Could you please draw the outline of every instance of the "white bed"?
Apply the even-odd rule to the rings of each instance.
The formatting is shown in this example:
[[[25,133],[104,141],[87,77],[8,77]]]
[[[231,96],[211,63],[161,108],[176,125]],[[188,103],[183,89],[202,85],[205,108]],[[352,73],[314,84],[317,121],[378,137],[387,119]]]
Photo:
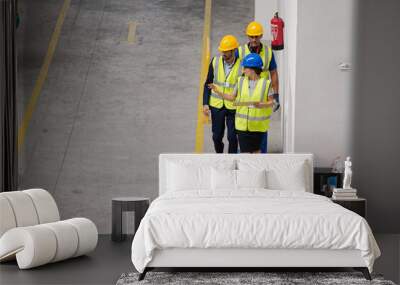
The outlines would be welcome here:
[[[327,198],[313,194],[313,159],[311,154],[276,154],[260,155],[240,154],[236,155],[222,154],[161,154],[159,160],[159,197],[152,204],[141,223],[132,243],[132,261],[137,270],[142,273],[141,280],[149,269],[157,267],[339,267],[348,267],[361,268],[366,278],[370,278],[374,260],[381,254],[366,220],[356,214],[332,202]],[[215,189],[215,181],[211,188],[202,184],[210,175],[208,166],[213,166],[218,175],[237,173],[235,182],[244,184],[258,180],[239,182],[239,173],[231,170],[236,169],[245,174],[249,171],[266,168],[269,174],[265,179],[271,183],[264,188],[254,187],[234,188],[226,186]],[[197,176],[191,177],[189,172],[182,168],[170,170],[178,165],[182,165],[188,169],[194,165],[200,169]],[[191,189],[186,189],[188,183],[194,184]]]

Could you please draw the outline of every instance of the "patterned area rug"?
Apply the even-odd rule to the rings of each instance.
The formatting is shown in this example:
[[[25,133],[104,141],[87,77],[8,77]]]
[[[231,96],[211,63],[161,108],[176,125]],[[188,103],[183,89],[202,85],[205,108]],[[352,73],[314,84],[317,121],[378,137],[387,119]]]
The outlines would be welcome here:
[[[337,285],[354,285],[363,284],[396,285],[392,281],[386,280],[380,275],[372,275],[373,281],[366,280],[360,272],[148,272],[144,280],[138,282],[138,273],[134,273],[122,274],[116,285],[156,284],[161,285],[165,284],[174,285],[196,284],[231,285],[261,284],[276,285],[318,284]]]

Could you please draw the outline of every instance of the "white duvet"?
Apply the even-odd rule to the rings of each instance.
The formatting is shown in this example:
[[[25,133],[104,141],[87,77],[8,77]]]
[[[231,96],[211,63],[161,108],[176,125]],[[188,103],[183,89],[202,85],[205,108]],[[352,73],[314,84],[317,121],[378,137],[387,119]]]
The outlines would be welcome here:
[[[141,273],[151,260],[155,249],[176,248],[278,248],[324,249],[359,249],[371,273],[374,261],[380,255],[380,251],[372,234],[370,227],[364,218],[334,203],[325,197],[309,193],[296,191],[285,191],[258,189],[241,190],[235,191],[219,191],[214,193],[205,191],[184,191],[167,193],[154,200],[145,216],[141,222],[132,244],[132,261],[136,269]]]

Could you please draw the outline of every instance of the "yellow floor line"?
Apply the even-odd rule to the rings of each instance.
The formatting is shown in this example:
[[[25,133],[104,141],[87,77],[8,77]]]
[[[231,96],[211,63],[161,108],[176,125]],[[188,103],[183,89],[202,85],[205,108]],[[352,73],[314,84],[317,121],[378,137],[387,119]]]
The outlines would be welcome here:
[[[60,35],[63,24],[68,10],[70,6],[71,0],[64,0],[64,2],[58,17],[55,28],[53,32],[50,40],[45,58],[40,70],[39,75],[37,79],[31,96],[27,106],[21,123],[19,127],[18,134],[18,152],[23,144],[25,139],[26,133],[28,127],[34,111],[38,99],[40,95],[42,89],[47,77],[48,72]]]
[[[207,75],[210,58],[210,38],[211,20],[211,16],[212,0],[205,0],[204,21],[203,33],[202,40],[202,46],[201,67],[199,83],[198,105],[197,120],[196,132],[195,145],[195,153],[202,153],[204,145],[204,125],[209,120],[202,114],[203,98],[203,88],[205,80]]]
[[[137,26],[136,22],[132,21],[130,22],[128,22],[128,33],[127,42],[129,43],[133,43],[135,42],[136,30],[136,26]]]

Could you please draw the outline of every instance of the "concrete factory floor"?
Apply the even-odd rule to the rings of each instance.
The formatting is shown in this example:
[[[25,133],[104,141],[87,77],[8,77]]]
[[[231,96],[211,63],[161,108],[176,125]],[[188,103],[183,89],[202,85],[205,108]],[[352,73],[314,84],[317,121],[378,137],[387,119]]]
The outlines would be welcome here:
[[[197,106],[204,11],[203,1],[89,0],[72,0],[64,21],[57,46],[27,132],[25,141],[20,153],[20,189],[38,187],[47,189],[55,196],[63,218],[82,216],[92,219],[102,233],[109,233],[111,228],[111,197],[124,195],[156,197],[158,189],[157,170],[159,152],[194,152],[197,115]],[[18,94],[20,122],[28,104],[46,54],[47,47],[65,0],[33,2],[22,0],[18,4],[22,21],[18,31]],[[227,1],[213,1],[211,31],[212,55],[217,54],[217,46],[221,37],[229,33],[237,35],[241,42],[245,42],[245,26],[254,18],[254,3],[237,0]],[[281,149],[280,121],[278,112],[274,116],[273,129],[270,135],[270,151],[277,152]],[[214,152],[211,137],[211,125],[205,125],[204,152]],[[128,41],[129,22],[135,31],[133,40]]]

